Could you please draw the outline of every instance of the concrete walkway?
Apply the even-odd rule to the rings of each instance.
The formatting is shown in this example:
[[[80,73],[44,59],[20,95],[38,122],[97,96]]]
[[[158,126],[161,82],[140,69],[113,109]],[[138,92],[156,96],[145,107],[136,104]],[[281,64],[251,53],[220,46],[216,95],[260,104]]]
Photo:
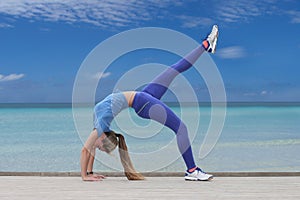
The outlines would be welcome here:
[[[194,182],[184,181],[182,177],[150,177],[143,181],[129,181],[124,177],[111,177],[99,182],[84,182],[78,177],[50,177],[28,176],[0,176],[0,200],[11,200],[26,199],[30,200],[63,199],[84,199],[89,200],[98,199],[116,199],[120,200],[131,199],[166,199],[170,200],[183,199],[220,199],[224,200],[229,199],[244,199],[242,200],[251,199],[283,199],[287,200],[292,199],[300,199],[300,176],[282,177],[216,177],[213,181],[207,182]]]

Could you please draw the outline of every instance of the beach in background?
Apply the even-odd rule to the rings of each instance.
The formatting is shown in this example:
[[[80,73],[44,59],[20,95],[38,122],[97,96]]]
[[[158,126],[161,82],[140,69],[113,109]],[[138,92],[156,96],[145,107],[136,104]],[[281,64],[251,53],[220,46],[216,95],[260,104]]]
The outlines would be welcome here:
[[[207,171],[214,172],[300,172],[299,154],[300,150],[300,105],[294,104],[252,104],[234,104],[227,107],[226,119],[223,130],[219,139],[213,150],[203,159],[199,159],[199,150],[206,133],[211,118],[211,108],[207,106],[199,106],[200,113],[199,128],[196,135],[192,140],[192,144],[196,162]],[[0,172],[75,172],[80,171],[79,161],[81,148],[83,144],[77,131],[73,119],[72,108],[70,104],[1,104],[0,111]],[[136,138],[131,135],[125,135],[130,151],[134,153],[138,152],[145,153],[161,149],[174,139],[174,134],[167,129],[163,129],[158,133],[148,138],[143,138],[142,134],[132,128],[132,132],[136,134],[141,134],[140,138]],[[184,171],[185,167],[178,151],[172,152],[179,158],[168,165],[154,170],[173,172]],[[193,127],[195,122],[193,118],[194,107],[179,107],[173,106],[172,108],[178,115],[182,112],[189,113],[183,120],[188,127]],[[134,160],[136,167],[139,171],[148,171],[153,161],[145,159],[141,162]],[[95,171],[112,171],[116,170],[105,165],[100,161],[95,161]],[[128,119],[122,116],[117,119],[126,123]],[[92,121],[86,125],[92,128]],[[114,157],[118,161],[118,156]]]

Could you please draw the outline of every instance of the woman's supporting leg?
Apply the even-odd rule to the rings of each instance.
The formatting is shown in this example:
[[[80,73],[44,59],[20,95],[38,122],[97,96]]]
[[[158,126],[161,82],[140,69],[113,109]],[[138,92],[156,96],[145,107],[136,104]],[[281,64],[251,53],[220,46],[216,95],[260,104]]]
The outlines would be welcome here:
[[[135,110],[135,111],[140,117],[154,120],[166,126],[172,130],[176,133],[177,144],[180,152],[181,153],[187,167],[187,169],[191,169],[196,167],[194,160],[187,129],[186,125],[177,117],[175,113],[162,102],[156,98],[147,93],[142,92],[138,92],[135,96],[132,106]]]
[[[195,49],[187,55],[182,59],[177,62],[157,76],[154,80],[147,85],[142,91],[147,93],[160,100],[163,95],[164,95],[168,88],[170,84],[174,79],[177,75],[189,69],[196,61],[202,54],[205,50],[204,46],[202,45]]]

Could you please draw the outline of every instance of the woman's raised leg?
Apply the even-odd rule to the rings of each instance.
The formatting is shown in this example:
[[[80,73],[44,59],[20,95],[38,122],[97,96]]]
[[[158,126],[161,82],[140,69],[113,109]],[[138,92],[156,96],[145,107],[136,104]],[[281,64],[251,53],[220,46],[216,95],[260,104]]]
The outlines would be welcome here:
[[[168,88],[171,83],[177,75],[189,69],[194,63],[202,54],[205,50],[204,46],[199,46],[190,53],[184,58],[180,60],[179,61],[168,68],[152,80],[142,91],[147,93],[160,100],[163,95],[164,95]]]
[[[203,44],[199,46],[192,51],[190,53],[157,76],[154,80],[149,83],[142,91],[147,93],[160,100],[163,95],[164,95],[168,88],[170,84],[174,79],[177,75],[189,69],[206,50],[213,53],[215,52],[217,38],[218,36],[218,28],[217,26],[213,26],[213,28],[211,32],[207,37],[202,43]]]

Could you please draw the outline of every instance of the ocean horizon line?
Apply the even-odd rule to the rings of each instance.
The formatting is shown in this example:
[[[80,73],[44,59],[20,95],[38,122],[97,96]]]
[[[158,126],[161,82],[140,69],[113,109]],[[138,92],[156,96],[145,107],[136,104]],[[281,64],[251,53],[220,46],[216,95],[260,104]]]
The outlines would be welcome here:
[[[281,102],[267,101],[269,102],[263,101],[251,102],[237,101],[233,101],[231,102],[179,102],[164,102],[169,106],[173,107],[186,106],[202,106],[206,107],[215,106],[239,107],[263,106],[269,107],[288,106],[300,106],[300,102]],[[0,102],[0,108],[63,108],[82,107],[89,107],[94,104],[83,102],[83,103],[61,102],[10,102],[8,103]]]

